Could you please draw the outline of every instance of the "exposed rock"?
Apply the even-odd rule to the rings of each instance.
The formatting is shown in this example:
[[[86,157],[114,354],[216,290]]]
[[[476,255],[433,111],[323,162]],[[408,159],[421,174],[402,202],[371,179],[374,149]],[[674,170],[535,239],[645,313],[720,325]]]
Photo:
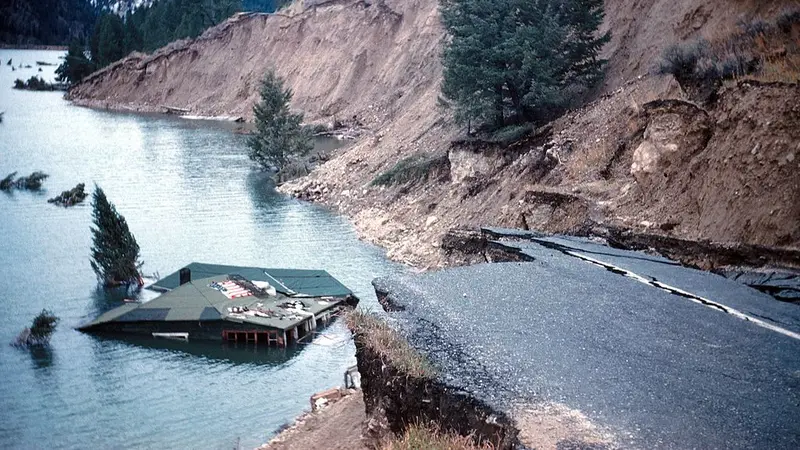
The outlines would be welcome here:
[[[692,158],[695,154],[704,149],[712,135],[712,124],[707,113],[694,104],[678,100],[652,102],[644,105],[643,116],[647,122],[643,141],[634,152],[630,172],[637,182],[645,186],[650,186],[652,177],[667,177],[671,175],[669,171],[681,170],[682,163]]]

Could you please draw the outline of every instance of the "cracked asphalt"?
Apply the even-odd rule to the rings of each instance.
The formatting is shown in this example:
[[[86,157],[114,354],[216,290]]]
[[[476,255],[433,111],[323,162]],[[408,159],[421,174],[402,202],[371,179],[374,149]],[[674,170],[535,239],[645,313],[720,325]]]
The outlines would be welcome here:
[[[506,413],[521,405],[553,401],[578,410],[615,436],[617,444],[625,448],[800,448],[800,340],[763,327],[563,253],[565,248],[702,296],[795,332],[800,331],[800,309],[724,277],[683,267],[663,258],[611,248],[584,240],[561,237],[539,237],[537,242],[528,235],[525,241],[506,242],[536,259],[532,262],[483,264],[417,275],[406,274],[374,280],[376,290],[387,293],[390,302],[403,310],[389,313],[390,320],[439,370],[441,379],[455,388],[464,390]]]

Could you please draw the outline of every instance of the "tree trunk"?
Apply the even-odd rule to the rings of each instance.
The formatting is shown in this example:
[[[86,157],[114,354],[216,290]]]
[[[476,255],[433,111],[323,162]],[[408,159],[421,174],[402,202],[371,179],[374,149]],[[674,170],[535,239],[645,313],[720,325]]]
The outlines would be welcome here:
[[[495,120],[494,118],[495,126],[498,128],[503,127],[504,123],[503,100],[502,85],[497,85],[495,89],[495,96],[496,94],[495,103]]]

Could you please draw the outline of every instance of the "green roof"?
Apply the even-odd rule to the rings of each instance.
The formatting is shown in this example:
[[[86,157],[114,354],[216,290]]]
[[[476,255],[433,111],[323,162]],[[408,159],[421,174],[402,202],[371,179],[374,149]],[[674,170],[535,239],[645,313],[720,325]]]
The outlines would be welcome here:
[[[166,292],[147,303],[128,303],[105,313],[79,329],[88,330],[111,323],[142,322],[231,321],[278,329],[288,330],[309,319],[312,315],[316,317],[343,302],[352,292],[323,270],[263,269],[259,268],[192,263],[187,267],[191,270],[192,280],[179,286],[179,271],[157,282],[156,288]],[[219,286],[229,282],[229,275],[238,275],[252,281],[265,281],[275,288],[277,295],[263,295],[259,297],[247,291],[244,297],[228,298],[240,287],[235,283],[226,290]],[[302,302],[302,310],[284,306],[288,302]]]
[[[325,296],[343,296],[352,295],[352,291],[343,285],[324,270],[284,269],[221,265],[194,262],[184,267],[191,270],[192,279],[197,279],[230,274],[237,274],[249,280],[263,280],[269,282],[277,291],[286,295]],[[151,289],[165,291],[173,290],[179,286],[179,270],[167,276],[150,286]]]

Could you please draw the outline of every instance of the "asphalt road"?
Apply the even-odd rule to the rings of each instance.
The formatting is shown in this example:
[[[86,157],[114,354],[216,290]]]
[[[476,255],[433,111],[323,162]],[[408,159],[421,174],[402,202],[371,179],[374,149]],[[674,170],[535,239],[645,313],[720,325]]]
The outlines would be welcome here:
[[[502,411],[511,411],[518,403],[558,402],[579,410],[615,435],[618,444],[627,448],[800,448],[800,340],[792,335],[800,331],[800,307],[776,301],[769,296],[724,277],[684,268],[666,259],[613,249],[579,239],[555,237],[509,243],[536,259],[532,262],[484,264],[418,275],[403,275],[374,281],[376,288],[389,294],[392,303],[406,309],[389,314],[399,328],[440,370],[441,378],[455,388],[462,389]],[[645,283],[654,279],[729,308],[705,305]],[[565,252],[588,257],[638,274],[638,278],[612,271]],[[760,320],[766,327],[747,320],[731,311]]]

